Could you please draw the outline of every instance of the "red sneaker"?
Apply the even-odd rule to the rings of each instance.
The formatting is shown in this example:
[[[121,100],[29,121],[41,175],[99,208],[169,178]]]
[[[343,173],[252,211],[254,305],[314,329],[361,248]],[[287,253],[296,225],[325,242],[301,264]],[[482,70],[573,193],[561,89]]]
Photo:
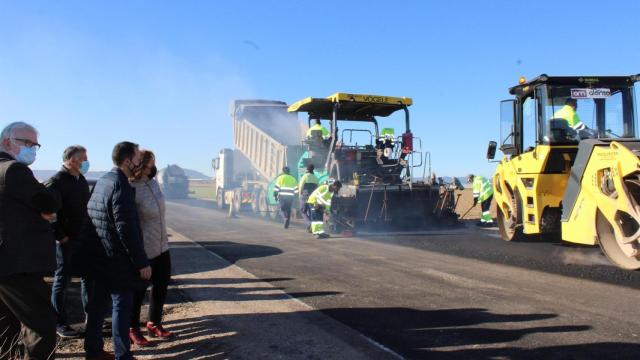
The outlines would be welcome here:
[[[152,322],[147,322],[146,327],[149,333],[149,335],[160,338],[170,338],[174,335],[172,333],[166,330],[162,327],[162,325],[155,326]]]
[[[149,341],[143,336],[139,328],[130,328],[129,335],[129,337],[132,343],[134,343],[134,344],[142,347],[147,346],[149,345]]]

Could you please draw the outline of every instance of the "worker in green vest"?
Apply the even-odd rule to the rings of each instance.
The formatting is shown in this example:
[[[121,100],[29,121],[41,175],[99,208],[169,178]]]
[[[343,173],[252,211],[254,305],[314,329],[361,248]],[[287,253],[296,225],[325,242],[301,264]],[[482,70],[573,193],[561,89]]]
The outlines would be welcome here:
[[[274,190],[274,197],[278,202],[281,214],[284,220],[284,228],[286,229],[289,227],[291,214],[291,210],[294,199],[298,192],[298,187],[297,180],[290,174],[290,170],[286,165],[282,170],[283,173],[276,178]]]
[[[315,168],[314,164],[308,164],[307,171],[301,178],[298,185],[298,189],[300,206],[300,211],[304,219],[307,226],[309,233],[311,230],[311,209],[307,201],[309,197],[318,186],[319,181],[314,172]]]
[[[478,226],[493,226],[493,220],[490,211],[491,204],[493,197],[493,187],[490,181],[484,177],[471,174],[468,177],[468,181],[472,183],[473,195],[473,206],[477,205],[478,201],[481,205],[482,213]]]
[[[582,122],[577,112],[577,100],[572,98],[567,98],[563,107],[559,110],[554,113],[553,118],[562,119],[566,120],[569,126],[577,131],[588,129]]]
[[[325,127],[321,125],[321,121],[318,117],[316,120],[315,118],[315,124],[308,129],[306,133],[307,140],[308,139],[312,138],[312,132],[315,131],[321,131],[322,138],[325,140],[329,138],[330,137],[330,133],[329,132]]]
[[[311,231],[315,236],[318,239],[328,238],[330,236],[324,232],[324,213],[330,211],[332,199],[335,193],[336,195],[342,186],[341,182],[336,180],[335,181],[329,180],[330,184],[320,185],[316,190],[312,192],[307,201],[311,208]]]

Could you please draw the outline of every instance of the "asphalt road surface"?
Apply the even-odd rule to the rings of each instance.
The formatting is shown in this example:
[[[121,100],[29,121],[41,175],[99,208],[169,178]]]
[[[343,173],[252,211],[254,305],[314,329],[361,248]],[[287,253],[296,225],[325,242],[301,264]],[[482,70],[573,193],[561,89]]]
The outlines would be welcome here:
[[[622,271],[610,265],[597,248],[571,246],[551,241],[504,243],[493,229],[476,229],[472,224],[456,229],[403,233],[371,233],[352,238],[333,237],[327,240],[316,240],[299,225],[285,231],[280,224],[247,216],[231,219],[208,202],[190,200],[168,203],[168,225],[178,232],[196,241],[222,257],[280,288],[321,312],[343,323],[406,358],[415,359],[640,359],[640,272]]]

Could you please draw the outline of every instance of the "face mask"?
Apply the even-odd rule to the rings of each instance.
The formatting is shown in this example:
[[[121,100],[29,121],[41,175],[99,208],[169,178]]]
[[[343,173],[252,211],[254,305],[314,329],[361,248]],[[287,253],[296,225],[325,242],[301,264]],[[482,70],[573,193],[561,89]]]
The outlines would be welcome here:
[[[80,173],[83,175],[85,175],[88,171],[90,167],[90,165],[89,161],[85,160],[80,165]]]
[[[150,169],[150,172],[148,176],[149,179],[153,179],[157,174],[157,168],[158,167],[154,166]]]
[[[16,156],[15,159],[19,162],[26,165],[30,165],[35,162],[36,156],[36,151],[34,147],[32,147],[20,146],[20,148],[19,152]]]

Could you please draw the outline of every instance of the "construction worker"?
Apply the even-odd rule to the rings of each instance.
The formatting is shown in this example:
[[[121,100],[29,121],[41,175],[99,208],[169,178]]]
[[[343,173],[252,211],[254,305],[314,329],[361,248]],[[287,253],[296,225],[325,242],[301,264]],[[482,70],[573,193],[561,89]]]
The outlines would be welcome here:
[[[376,142],[377,148],[377,153],[378,163],[382,165],[384,160],[386,160],[391,157],[393,150],[395,146],[395,130],[392,128],[383,128],[380,133],[380,135]]]
[[[311,213],[309,204],[307,202],[309,196],[318,186],[318,179],[314,173],[315,166],[312,164],[308,164],[307,168],[307,172],[303,175],[299,182],[298,187],[300,206],[300,211],[304,219],[307,226],[309,233],[311,230]]]
[[[329,138],[330,137],[330,133],[329,132],[325,127],[321,125],[321,121],[318,117],[316,120],[315,118],[315,125],[311,126],[307,131],[306,134],[306,138],[308,139],[312,138],[312,132],[315,131],[321,131],[322,137],[325,140]]]
[[[572,98],[567,98],[563,107],[559,110],[554,113],[553,118],[562,119],[566,120],[569,126],[575,130],[578,131],[587,129],[586,125],[582,123],[580,118],[576,111],[577,111],[577,100]]]
[[[292,175],[291,177],[289,167],[286,166],[282,168],[283,173],[276,178],[274,192],[274,197],[278,202],[281,214],[284,220],[284,228],[286,229],[289,227],[291,214],[291,210],[294,198],[298,192],[297,180]]]
[[[468,182],[472,184],[474,202],[473,203],[474,207],[479,201],[481,205],[482,213],[478,226],[493,226],[493,220],[490,211],[491,202],[493,198],[493,187],[490,181],[484,177],[471,174],[468,177]]]
[[[324,213],[330,211],[332,198],[334,194],[337,194],[342,186],[341,182],[336,180],[329,180],[329,184],[322,185],[312,192],[307,202],[311,208],[311,231],[315,236],[318,239],[328,238],[330,236],[324,232]]]

